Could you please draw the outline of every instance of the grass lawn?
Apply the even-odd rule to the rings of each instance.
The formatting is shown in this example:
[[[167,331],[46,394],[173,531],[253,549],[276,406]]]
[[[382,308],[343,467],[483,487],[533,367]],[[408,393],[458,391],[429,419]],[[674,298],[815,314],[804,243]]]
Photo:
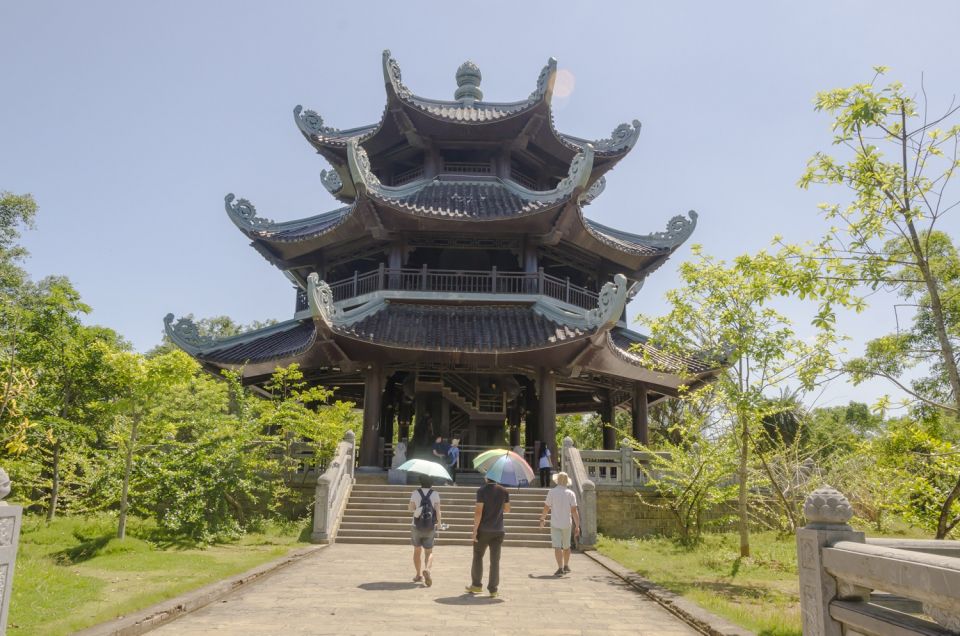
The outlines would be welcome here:
[[[18,553],[8,627],[9,634],[50,636],[64,634],[108,620],[238,573],[279,557],[304,544],[301,538],[302,524],[268,526],[260,533],[247,535],[233,543],[204,547],[160,545],[143,539],[153,535],[151,524],[135,519],[130,520],[127,539],[115,539],[116,519],[108,514],[93,517],[72,517],[59,519],[50,524],[37,517],[25,517]]]
[[[694,549],[684,548],[667,538],[632,539],[626,540],[601,537],[597,547],[600,552],[647,578],[717,614],[762,636],[801,636],[801,631],[795,537],[779,537],[773,532],[751,533],[751,558],[739,558],[739,539],[737,533],[707,534],[701,544]],[[931,538],[903,528],[904,533],[917,538]],[[879,536],[867,529],[867,536]]]

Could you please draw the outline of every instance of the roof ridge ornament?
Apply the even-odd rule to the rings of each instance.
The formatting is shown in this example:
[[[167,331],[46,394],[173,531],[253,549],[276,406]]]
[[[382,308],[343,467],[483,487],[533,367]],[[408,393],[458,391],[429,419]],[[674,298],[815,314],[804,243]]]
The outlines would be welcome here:
[[[187,317],[182,317],[174,323],[174,313],[169,313],[164,317],[165,332],[171,341],[186,352],[194,355],[206,347],[213,345],[216,341],[213,337],[201,335],[198,327],[194,321]]]
[[[379,191],[381,187],[381,182],[372,171],[369,159],[365,149],[354,139],[349,139],[347,146],[347,158],[351,177],[358,193],[365,193],[372,190]]]
[[[324,323],[328,328],[332,328],[334,324],[341,316],[341,310],[334,303],[333,291],[329,284],[321,279],[318,273],[312,271],[307,278],[307,297],[313,319]]]
[[[324,120],[316,111],[310,110],[304,111],[302,105],[297,105],[293,110],[295,120],[298,127],[304,135],[321,137],[339,134],[341,130],[324,125]]]
[[[229,193],[224,198],[225,204],[225,208],[230,218],[238,228],[244,231],[261,231],[268,230],[274,227],[275,222],[269,219],[258,217],[254,205],[248,200],[244,198],[237,199],[234,204],[235,194]]]
[[[389,49],[385,49],[382,54],[383,58],[383,71],[385,84],[391,87],[394,93],[401,99],[407,99],[411,97],[412,93],[402,82],[402,75],[400,67],[397,61],[393,58]]]
[[[638,138],[641,128],[641,121],[634,119],[632,125],[627,123],[621,123],[614,129],[609,137],[598,141],[592,142],[596,150],[600,152],[618,152],[624,149],[632,148],[635,144]]]
[[[577,189],[584,189],[592,173],[594,157],[594,149],[590,144],[586,144],[581,153],[577,154],[571,162],[567,176],[560,181],[554,190],[559,194],[568,194]]]
[[[535,90],[529,96],[527,101],[531,104],[541,100],[545,101],[549,104],[551,102],[557,73],[557,59],[551,56],[547,63],[540,72]]]
[[[665,231],[650,234],[645,237],[652,246],[673,248],[678,246],[687,240],[692,234],[697,225],[698,213],[691,209],[688,213],[688,219],[680,215],[672,217],[668,223]]]
[[[321,181],[324,186],[332,195],[336,196],[343,188],[343,183],[339,173],[335,170],[321,170],[320,177]]]
[[[473,105],[475,101],[482,101],[483,94],[479,87],[482,80],[482,75],[480,69],[474,62],[467,60],[457,69],[456,75],[456,79],[458,87],[455,92],[454,98],[468,107]]]
[[[580,196],[579,201],[581,206],[590,204],[605,190],[606,184],[605,176],[601,175],[599,179],[594,182],[589,189]]]
[[[626,276],[619,273],[614,276],[614,280],[604,284],[599,293],[597,307],[586,312],[585,319],[588,328],[596,328],[600,331],[606,331],[613,327],[620,319],[628,301],[629,292],[633,290],[633,285],[628,288]]]

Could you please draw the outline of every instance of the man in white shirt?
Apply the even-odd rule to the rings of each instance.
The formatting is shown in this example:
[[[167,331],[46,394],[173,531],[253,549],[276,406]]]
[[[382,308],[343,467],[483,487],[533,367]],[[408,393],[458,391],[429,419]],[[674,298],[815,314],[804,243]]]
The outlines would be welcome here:
[[[552,480],[556,485],[548,492],[540,519],[540,528],[544,527],[546,516],[549,512],[551,519],[551,539],[558,568],[554,575],[559,576],[570,572],[569,563],[571,551],[571,532],[579,536],[580,530],[580,521],[575,493],[568,488],[569,482],[569,476],[564,472],[559,472],[553,475]]]
[[[432,489],[432,481],[429,476],[421,475],[420,480],[421,487],[411,493],[408,509],[413,512],[411,529],[411,541],[414,548],[413,559],[416,571],[413,582],[424,582],[428,587],[432,586],[432,578],[431,573],[433,557],[432,551],[437,529],[440,523],[440,498],[438,493]],[[423,558],[421,567],[421,554]]]

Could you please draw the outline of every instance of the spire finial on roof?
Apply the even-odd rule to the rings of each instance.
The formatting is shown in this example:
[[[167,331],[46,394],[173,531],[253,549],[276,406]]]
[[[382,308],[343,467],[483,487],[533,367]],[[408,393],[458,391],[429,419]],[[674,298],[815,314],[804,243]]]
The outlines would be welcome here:
[[[482,75],[478,66],[473,62],[468,60],[461,65],[457,70],[456,79],[458,87],[455,93],[455,99],[464,103],[469,106],[475,101],[482,101],[483,94],[479,87],[482,79]]]

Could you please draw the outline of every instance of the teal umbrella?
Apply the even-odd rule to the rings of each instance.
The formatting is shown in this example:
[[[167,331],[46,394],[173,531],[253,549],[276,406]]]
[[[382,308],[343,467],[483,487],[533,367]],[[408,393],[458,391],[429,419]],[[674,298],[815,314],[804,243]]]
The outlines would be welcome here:
[[[445,467],[438,463],[432,461],[421,459],[410,459],[398,467],[398,470],[416,473],[429,476],[433,478],[450,481],[451,477]]]

